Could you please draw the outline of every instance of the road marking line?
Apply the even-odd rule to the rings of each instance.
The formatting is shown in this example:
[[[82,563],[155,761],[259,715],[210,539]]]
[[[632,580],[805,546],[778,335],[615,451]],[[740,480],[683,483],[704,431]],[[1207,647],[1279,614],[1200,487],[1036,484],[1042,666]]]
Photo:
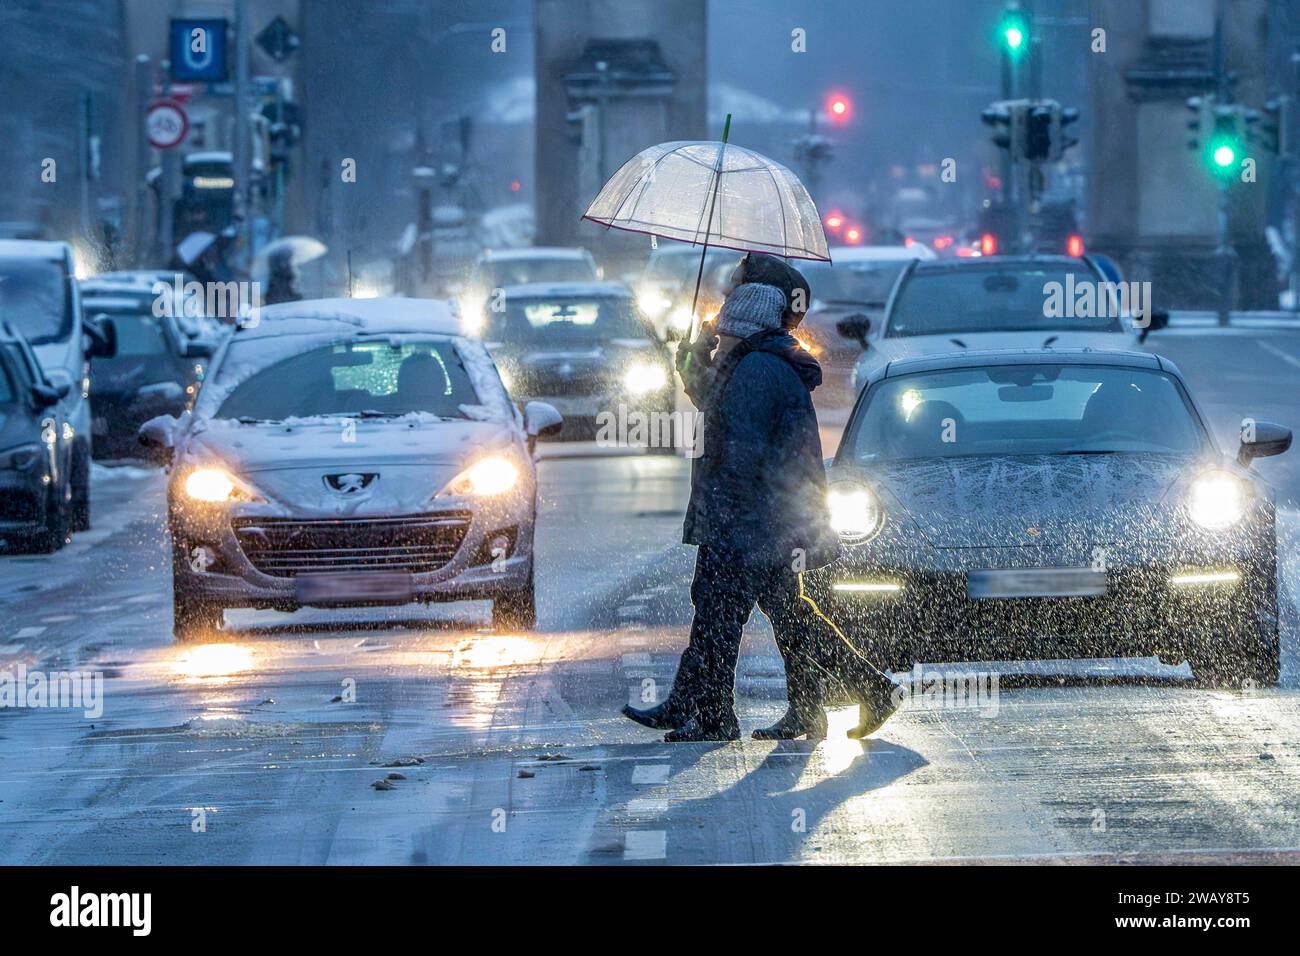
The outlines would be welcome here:
[[[36,637],[48,629],[44,626],[30,626],[21,628],[14,636],[14,640],[21,640],[27,638]]]
[[[77,615],[53,615],[39,619],[44,623],[49,624],[69,622],[77,619]]]
[[[101,606],[101,607],[90,609],[85,613],[98,614],[116,610],[116,608],[112,606]]]
[[[632,784],[661,784],[666,782],[669,776],[670,770],[670,764],[658,764],[654,765],[638,765],[633,768],[632,777]]]
[[[666,858],[666,831],[628,831],[625,835],[624,860],[657,860]]]
[[[125,603],[136,603],[153,602],[159,600],[158,595],[148,594],[142,594],[127,599]]]
[[[664,798],[636,798],[629,801],[627,805],[627,813],[636,816],[659,816],[665,814],[668,809],[668,800]]]
[[[1278,348],[1263,340],[1256,339],[1256,344],[1261,348],[1295,367],[1300,368],[1300,359]]]
[[[651,661],[651,655],[647,652],[630,652],[621,655],[621,663],[623,667],[646,666],[650,665]]]

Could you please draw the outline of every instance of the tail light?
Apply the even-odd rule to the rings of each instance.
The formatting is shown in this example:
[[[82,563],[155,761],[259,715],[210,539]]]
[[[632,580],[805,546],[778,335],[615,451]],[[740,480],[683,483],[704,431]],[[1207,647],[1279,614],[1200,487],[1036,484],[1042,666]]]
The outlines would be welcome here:
[[[1079,257],[1083,255],[1084,249],[1084,244],[1082,238],[1076,234],[1072,234],[1067,238],[1066,249],[1067,255],[1074,257]]]
[[[982,255],[987,256],[996,254],[998,245],[996,236],[992,233],[983,233],[980,238],[980,250]]]

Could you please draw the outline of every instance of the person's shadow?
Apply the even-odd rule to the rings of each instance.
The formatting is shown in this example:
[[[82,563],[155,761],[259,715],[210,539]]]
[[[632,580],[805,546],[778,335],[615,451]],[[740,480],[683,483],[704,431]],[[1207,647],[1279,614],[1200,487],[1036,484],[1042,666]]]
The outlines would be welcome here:
[[[668,833],[668,857],[664,862],[679,864],[778,863],[793,861],[817,862],[817,828],[825,817],[845,802],[891,784],[928,763],[919,753],[883,738],[853,741],[838,737],[821,744],[835,748],[831,759],[843,768],[825,772],[813,785],[794,789],[808,772],[821,773],[818,763],[828,756],[809,741],[779,741],[765,759],[731,786],[697,798],[670,802],[665,813],[638,821],[636,830],[661,829]],[[672,759],[674,777],[700,762],[706,753],[722,752],[723,747],[702,748],[678,745],[682,750],[681,759]]]

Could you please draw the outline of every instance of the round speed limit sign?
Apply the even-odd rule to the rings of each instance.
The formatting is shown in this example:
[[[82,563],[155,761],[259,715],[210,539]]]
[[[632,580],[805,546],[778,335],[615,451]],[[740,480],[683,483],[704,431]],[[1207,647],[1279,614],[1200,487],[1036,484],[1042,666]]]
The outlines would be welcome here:
[[[155,148],[164,150],[176,147],[184,140],[189,130],[188,116],[180,104],[171,100],[155,101],[150,107],[145,118],[146,132],[149,143]]]

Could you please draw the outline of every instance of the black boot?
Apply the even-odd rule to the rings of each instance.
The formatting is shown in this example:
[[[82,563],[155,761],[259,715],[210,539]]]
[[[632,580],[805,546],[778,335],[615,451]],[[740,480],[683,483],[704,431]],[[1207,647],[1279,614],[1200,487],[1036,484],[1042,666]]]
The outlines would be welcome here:
[[[652,707],[641,709],[626,705],[622,708],[622,714],[637,723],[653,729],[673,729],[681,726],[693,718],[696,710],[682,702],[680,698],[671,694],[661,703]]]
[[[734,713],[730,715],[709,719],[696,715],[678,728],[664,735],[665,742],[724,741],[739,740],[740,730],[737,718]]]
[[[751,737],[760,740],[787,740],[805,736],[810,740],[824,739],[827,732],[827,719],[822,708],[798,708],[790,704],[783,716],[771,726],[754,730]]]
[[[859,705],[859,724],[847,732],[848,737],[854,739],[864,739],[881,727],[898,708],[901,699],[895,692],[899,690],[899,685],[891,680],[883,677],[868,685],[853,689],[853,694]]]

